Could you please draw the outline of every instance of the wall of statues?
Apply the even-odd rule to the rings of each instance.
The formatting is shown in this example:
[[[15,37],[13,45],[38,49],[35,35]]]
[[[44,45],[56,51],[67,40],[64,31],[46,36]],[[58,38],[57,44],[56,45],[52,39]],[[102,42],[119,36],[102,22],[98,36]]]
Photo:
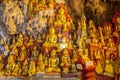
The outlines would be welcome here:
[[[9,76],[20,78],[30,78],[34,76],[38,76],[39,75],[48,73],[50,76],[53,72],[58,78],[69,77],[76,77],[76,80],[78,80],[77,78],[85,80],[97,80],[95,79],[101,80],[98,76],[102,75],[102,78],[106,77],[112,80],[114,79],[119,80],[120,70],[120,59],[119,61],[120,55],[120,13],[116,12],[111,21],[111,23],[106,21],[102,24],[99,20],[105,9],[102,4],[98,4],[100,14],[100,16],[98,12],[98,20],[94,21],[93,19],[87,20],[88,19],[85,14],[83,9],[83,5],[81,5],[81,10],[78,14],[80,13],[79,20],[76,19],[76,25],[74,22],[69,13],[69,9],[66,6],[66,2],[63,0],[20,0],[22,1],[16,0],[5,0],[0,3],[0,76],[8,77]],[[100,0],[95,0],[97,4]],[[96,22],[100,24],[96,26]],[[96,9],[98,7],[93,5]],[[88,6],[91,6],[90,2]],[[79,4],[75,6],[78,7]]]

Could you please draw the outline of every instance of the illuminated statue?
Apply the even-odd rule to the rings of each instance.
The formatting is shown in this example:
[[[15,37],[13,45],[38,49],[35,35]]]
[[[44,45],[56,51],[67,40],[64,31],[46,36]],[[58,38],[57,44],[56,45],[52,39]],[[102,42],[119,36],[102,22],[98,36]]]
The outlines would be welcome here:
[[[46,40],[43,45],[43,46],[48,47],[57,47],[58,46],[57,43],[57,35],[55,33],[55,29],[51,27],[49,30],[49,34],[46,36]]]
[[[28,76],[31,77],[36,74],[36,65],[35,61],[30,61],[28,73]]]
[[[60,72],[60,68],[58,67],[59,63],[59,59],[56,54],[56,52],[57,51],[53,50],[51,51],[51,55],[49,59],[48,65],[48,69],[45,71],[50,72]]]
[[[60,66],[61,64],[62,70],[63,73],[68,73],[69,71],[69,70],[71,63],[69,54],[67,49],[64,49],[61,59],[62,60]]]

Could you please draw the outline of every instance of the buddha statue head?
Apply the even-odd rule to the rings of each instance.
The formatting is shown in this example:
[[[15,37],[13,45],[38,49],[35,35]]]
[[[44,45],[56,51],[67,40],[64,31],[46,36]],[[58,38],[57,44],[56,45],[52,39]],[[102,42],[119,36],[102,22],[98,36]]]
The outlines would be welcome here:
[[[21,33],[19,33],[19,38],[23,38],[23,34]]]
[[[66,49],[64,49],[63,54],[63,56],[68,56],[68,50]]]
[[[55,30],[52,26],[49,30],[50,35],[51,34],[54,34],[55,32]]]
[[[51,52],[51,57],[55,58],[54,57],[56,56],[56,52],[57,51],[53,50]]]
[[[59,14],[63,15],[65,12],[63,8],[64,7],[60,7],[58,11],[58,15]]]

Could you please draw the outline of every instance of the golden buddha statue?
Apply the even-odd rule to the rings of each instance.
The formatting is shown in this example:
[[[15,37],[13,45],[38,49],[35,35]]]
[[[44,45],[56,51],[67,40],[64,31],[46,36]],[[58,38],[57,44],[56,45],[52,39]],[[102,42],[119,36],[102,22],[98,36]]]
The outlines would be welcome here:
[[[89,24],[88,31],[90,37],[97,36],[96,31],[95,22],[94,24],[93,20],[89,20]]]
[[[18,39],[16,45],[17,46],[19,47],[23,45],[23,34],[21,33],[19,33]]]
[[[88,49],[85,49],[83,53],[82,55],[81,53],[82,60],[83,58],[85,62],[90,61],[90,59],[88,55]]]
[[[114,75],[114,71],[112,63],[111,64],[110,60],[107,59],[106,61],[105,70],[104,74],[108,76],[113,76]]]
[[[40,54],[39,53],[36,46],[34,46],[31,56],[32,57],[36,57]]]
[[[72,59],[71,64],[71,72],[73,73],[77,72],[77,68],[74,61]]]
[[[59,59],[56,54],[56,51],[54,50],[51,51],[51,56],[50,56],[48,64],[48,69],[47,67],[46,72],[60,72],[60,68],[58,67],[59,63]]]
[[[102,74],[103,72],[103,67],[101,63],[99,62],[98,61],[95,71],[97,72],[95,73]]]
[[[64,49],[63,53],[61,59],[62,57],[61,62],[61,64],[60,64],[62,68],[62,72],[64,73],[68,73],[69,71],[69,70],[71,63],[69,54],[67,49]]]
[[[16,46],[13,46],[13,47],[10,52],[10,55],[14,55],[14,59],[15,61],[18,56],[18,50]]]
[[[43,59],[43,57],[42,52],[39,56],[37,66],[37,73],[44,73],[45,71],[45,65]]]
[[[78,58],[77,52],[74,48],[72,56],[72,60],[75,64],[76,63]]]
[[[67,48],[68,44],[67,45],[66,38],[64,36],[62,39],[62,42],[60,43],[57,51],[59,52],[65,48]]]
[[[59,18],[57,19],[63,22],[65,21],[63,20],[66,20],[65,12],[63,8],[64,7],[60,7],[58,11],[58,16],[55,18]]]
[[[13,58],[13,55],[10,55],[8,58],[8,64],[6,66],[6,75],[10,76],[11,75],[13,70],[15,66],[15,62]]]
[[[104,22],[103,31],[103,32],[105,39],[107,39],[111,37],[112,29],[112,25],[111,24],[106,22],[105,24]]]
[[[18,64],[15,64],[15,66],[12,72],[12,76],[18,76],[19,66]]]
[[[41,35],[39,33],[37,36],[37,43],[39,43],[39,44],[43,42],[41,38]]]
[[[54,25],[53,24],[54,21],[52,16],[50,16],[48,20],[48,25],[49,27]]]
[[[57,35],[55,34],[55,30],[52,26],[49,30],[49,34],[46,36],[46,40],[43,44],[44,47],[57,47],[58,46],[57,43]]]
[[[28,72],[28,76],[31,77],[36,74],[36,65],[35,61],[31,60],[33,61],[30,61],[29,69]]]
[[[54,23],[55,28],[56,27],[60,27],[61,29],[62,23],[63,25],[66,21],[66,18],[64,9],[61,7],[58,9],[58,13],[56,17],[56,21]]]
[[[20,54],[18,58],[19,61],[23,61],[25,58],[26,53],[26,49],[24,45],[21,50]]]
[[[28,74],[28,60],[26,58],[24,62],[23,61],[22,71],[22,75],[25,76]]]
[[[34,44],[34,40],[32,35],[30,35],[29,38],[29,40],[27,44],[28,47],[32,46]]]

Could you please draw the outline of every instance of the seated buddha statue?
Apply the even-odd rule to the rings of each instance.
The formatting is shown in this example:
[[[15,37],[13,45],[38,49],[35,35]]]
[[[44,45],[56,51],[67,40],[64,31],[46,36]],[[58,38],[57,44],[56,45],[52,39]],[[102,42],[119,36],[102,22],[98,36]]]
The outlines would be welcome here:
[[[98,63],[95,70],[97,72],[95,73],[102,74],[103,72],[103,67],[101,63],[99,61]]]
[[[18,59],[17,57],[18,61],[23,61],[25,59],[26,53],[26,48],[23,46],[20,53]]]
[[[112,63],[111,64],[110,60],[107,59],[106,61],[105,70],[104,74],[109,76],[113,76],[114,75],[114,71]]]
[[[53,26],[53,24],[54,20],[52,16],[50,16],[48,20],[48,24],[49,28],[51,26]]]
[[[30,61],[28,73],[28,76],[31,77],[36,74],[36,65],[35,61]]]
[[[33,46],[32,45],[34,44],[34,40],[32,35],[29,36],[29,42],[28,40],[27,47]]]
[[[43,55],[41,53],[38,58],[37,69],[37,73],[44,73],[45,71],[45,65],[43,59]]]
[[[93,20],[89,20],[89,24],[88,31],[90,37],[97,36],[97,35],[96,32],[97,34],[96,30],[97,32],[94,21]]]
[[[67,45],[66,38],[64,36],[62,39],[62,42],[59,44],[58,51],[59,52],[65,48],[67,48],[68,44]]]
[[[46,72],[60,72],[60,69],[58,65],[59,65],[59,59],[56,54],[56,51],[54,50],[51,51],[51,56],[50,56],[48,64],[48,69],[47,67]]]
[[[106,22],[105,24],[104,22],[103,29],[103,34],[105,39],[109,39],[111,37],[112,29],[112,25],[111,24]]]
[[[37,58],[38,54],[39,56],[39,51],[38,51],[36,46],[35,45],[32,51],[31,56],[32,57]]]
[[[16,45],[17,46],[19,47],[23,45],[23,34],[21,33],[19,33],[18,38]]]
[[[24,76],[26,76],[28,73],[28,60],[26,58],[24,62],[23,61],[22,69],[22,73],[20,73]]]
[[[58,46],[57,43],[57,35],[55,34],[55,30],[52,26],[49,30],[49,34],[46,36],[46,40],[45,41],[43,44],[44,47],[57,47]]]
[[[18,76],[19,69],[19,65],[17,64],[15,64],[15,66],[12,72],[12,76]]]
[[[64,49],[63,52],[61,59],[61,64],[60,65],[62,68],[62,72],[64,73],[68,73],[69,71],[69,70],[71,63],[69,54],[67,49]]]
[[[40,44],[43,42],[41,38],[41,35],[39,34],[38,33],[36,42]]]
[[[8,58],[8,64],[6,66],[6,75],[10,76],[11,75],[13,70],[15,66],[15,62],[13,58],[13,55],[10,55]]]
[[[90,59],[88,55],[88,49],[85,49],[83,53],[81,54],[82,60],[83,58],[85,62],[90,61]]]
[[[65,12],[63,8],[61,6],[58,10],[58,14],[56,16],[56,21],[54,22],[54,26],[57,27],[61,28],[63,23],[66,19]]]

